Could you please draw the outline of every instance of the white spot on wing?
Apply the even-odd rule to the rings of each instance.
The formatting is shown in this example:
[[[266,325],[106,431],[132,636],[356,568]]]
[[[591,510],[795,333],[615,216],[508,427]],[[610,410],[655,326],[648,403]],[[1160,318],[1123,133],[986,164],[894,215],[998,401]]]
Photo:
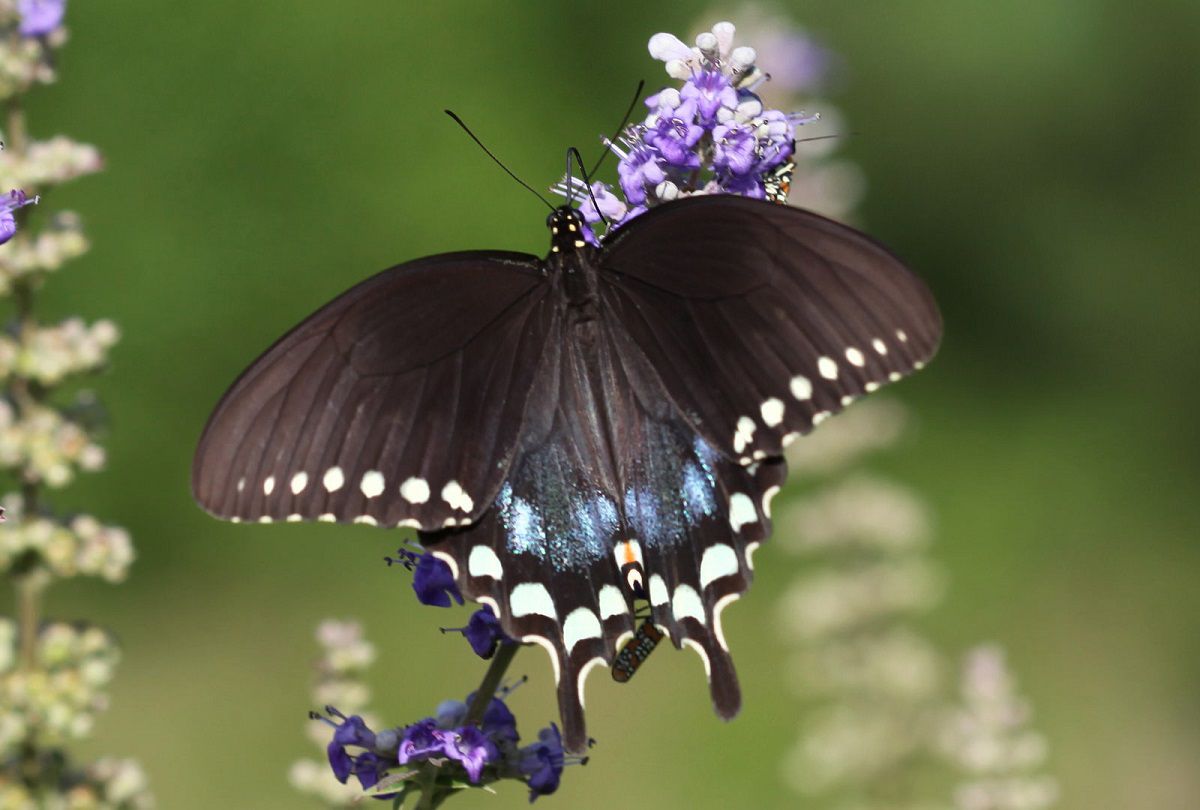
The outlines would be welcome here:
[[[583,640],[591,638],[600,638],[602,634],[602,628],[599,618],[588,607],[581,607],[574,609],[566,618],[562,627],[564,646],[568,656],[576,644]]]
[[[607,664],[603,657],[595,657],[584,664],[580,670],[577,680],[577,689],[580,707],[585,709],[584,689],[586,680],[591,671],[595,666]]]
[[[299,522],[303,520],[303,516],[298,513],[289,514],[286,518],[286,522]]]
[[[773,427],[779,424],[783,421],[785,407],[783,402],[779,399],[773,397],[768,399],[762,404],[760,409],[763,421],[768,427]]]
[[[731,495],[729,500],[730,512],[729,516],[731,528],[738,533],[742,526],[757,522],[758,514],[750,497],[744,493],[737,492]]]
[[[908,342],[908,337],[905,331],[901,329],[897,329],[895,334],[898,339],[902,342]]]
[[[239,493],[243,491],[247,480],[243,477],[238,480],[236,485],[236,489]]]
[[[899,381],[903,377],[902,372],[894,371],[889,374],[888,379],[893,382]]]
[[[735,593],[731,593],[722,597],[714,604],[713,611],[713,624],[714,634],[718,642],[722,648],[728,651],[728,646],[724,637],[721,621],[721,613],[728,605],[739,598],[741,594]]]
[[[821,356],[818,360],[818,371],[822,377],[831,380],[837,379],[838,374],[838,367],[836,363],[832,358],[825,356]]]
[[[520,617],[528,615],[541,615],[553,620],[557,620],[557,614],[553,600],[549,592],[543,584],[535,582],[524,582],[514,587],[509,597],[512,617]]]
[[[364,514],[356,517],[353,523],[377,526],[379,522],[371,515]]]
[[[421,528],[421,524],[418,520],[410,518],[406,518],[398,521],[397,527],[402,527]]]
[[[410,477],[402,483],[399,489],[400,494],[403,498],[411,503],[418,504],[427,502],[430,496],[430,489],[428,484],[423,478],[417,477]]]
[[[433,551],[432,556],[444,562],[450,569],[453,577],[457,582],[459,575],[458,564],[454,557],[449,553],[441,551]]]
[[[864,386],[865,392],[870,393],[875,391],[880,388],[880,383],[872,381],[868,381]]]
[[[740,416],[736,426],[736,431],[733,440],[733,444],[735,452],[740,454],[753,440],[753,436],[756,429],[756,425],[752,418],[748,416]]]
[[[684,618],[693,618],[701,624],[705,624],[704,605],[699,595],[694,588],[686,584],[681,584],[676,587],[672,602],[672,611],[675,621],[679,622]]]
[[[621,589],[614,585],[606,584],[599,590],[598,599],[601,618],[606,619],[628,613],[628,607]]]
[[[845,356],[850,363],[858,367],[863,367],[865,364],[865,358],[862,352],[858,349],[854,347],[848,347],[845,352]]]
[[[820,424],[827,419],[828,419],[831,414],[827,411],[820,411],[812,415],[812,424],[814,427]]]
[[[702,589],[718,579],[736,574],[740,571],[736,551],[728,544],[715,544],[706,549],[703,554],[700,567],[700,585]]]
[[[443,488],[441,492],[442,499],[452,508],[465,512],[469,512],[474,508],[473,500],[463,489],[457,481],[451,479]]]
[[[855,398],[853,395],[844,395],[840,401],[842,406],[844,407],[848,406],[854,402]]]
[[[759,542],[755,541],[747,544],[744,553],[747,566],[750,570],[754,570],[753,558],[753,554],[760,546]]]
[[[327,469],[323,477],[322,481],[326,490],[331,493],[341,489],[345,481],[343,471],[339,466],[334,466]]]
[[[499,580],[503,577],[503,569],[501,561],[493,549],[489,546],[480,544],[473,547],[468,558],[468,571],[471,577],[488,577]]]
[[[521,641],[527,643],[536,643],[543,647],[548,653],[550,657],[553,669],[556,686],[560,679],[560,667],[558,653],[553,644],[546,638],[539,635],[531,634],[522,637]]]
[[[779,485],[773,485],[764,492],[762,499],[762,509],[763,513],[767,518],[771,517],[771,503],[773,499],[780,490]]]
[[[308,481],[308,474],[305,472],[298,472],[291,478],[290,485],[291,492],[295,495],[299,495],[307,487]]]
[[[872,342],[873,347],[878,354],[883,355],[887,355],[887,346],[880,338],[874,338]]]
[[[379,496],[385,490],[385,478],[381,472],[374,470],[370,470],[363,474],[360,484],[360,489],[365,497],[372,498]]]
[[[806,377],[802,375],[797,375],[790,380],[790,390],[794,398],[801,401],[807,400],[811,398],[813,390],[811,381]]]
[[[650,577],[649,588],[650,603],[656,606],[669,603],[669,595],[664,581],[660,575],[655,574]]]
[[[273,517],[264,515],[259,518],[258,521],[261,524],[269,524],[273,522]]]
[[[275,480],[274,476],[268,476],[263,483],[263,489],[264,495],[271,495],[275,487]]]
[[[795,442],[799,438],[801,434],[797,432],[792,432],[785,435],[782,439],[782,446],[786,448]]]
[[[336,521],[336,516],[332,513],[323,513],[318,516],[317,520],[320,522],[329,522],[331,523]]]

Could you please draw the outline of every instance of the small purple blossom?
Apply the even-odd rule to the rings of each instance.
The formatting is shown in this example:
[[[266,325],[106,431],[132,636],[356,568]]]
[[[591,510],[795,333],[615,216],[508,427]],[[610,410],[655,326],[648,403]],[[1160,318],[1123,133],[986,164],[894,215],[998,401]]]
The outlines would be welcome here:
[[[696,105],[700,123],[708,128],[718,120],[718,114],[721,109],[733,110],[738,105],[738,95],[729,78],[721,72],[714,70],[703,70],[690,77],[679,92],[683,101],[693,101]]]
[[[29,198],[24,191],[13,189],[6,198],[0,196],[0,244],[7,242],[14,236],[17,230],[17,225],[15,217],[15,211],[27,205],[39,203],[39,197]]]
[[[565,762],[565,758],[560,734],[556,725],[552,724],[539,732],[539,741],[522,749],[520,753],[519,769],[526,778],[530,791],[530,802],[534,801],[540,796],[552,794],[557,790]]]
[[[646,186],[655,187],[667,177],[660,163],[661,156],[658,151],[638,138],[629,143],[629,151],[622,155],[618,167],[618,173],[622,190],[630,204],[639,205],[646,201]],[[614,145],[613,151],[621,154]]]
[[[364,790],[376,785],[391,764],[375,751],[381,735],[377,736],[359,715],[346,717],[332,707],[326,707],[329,714],[342,720],[342,724],[335,724],[331,719],[325,721],[336,726],[333,736],[327,747],[327,756],[335,777],[344,784],[352,773],[356,776]],[[346,747],[357,747],[365,750],[358,754],[349,754]]]
[[[441,741],[433,734],[437,729],[436,723],[431,717],[405,727],[401,735],[400,741],[397,752],[398,764],[404,765],[412,761],[426,758],[441,749]]]
[[[384,558],[388,564],[399,564],[413,571],[413,589],[422,604],[441,607],[450,607],[452,600],[461,605],[464,601],[459,591],[452,572],[448,565],[428,551],[418,554],[406,548],[402,548],[397,551],[397,558]]]
[[[20,19],[18,30],[23,37],[36,37],[48,35],[57,29],[61,24],[65,14],[66,0],[18,0],[17,8]]]
[[[503,747],[507,744],[515,744],[519,739],[515,717],[503,701],[498,698],[493,697],[483,715],[481,726],[482,732],[498,746]],[[468,702],[474,701],[474,693],[468,697]]]
[[[500,642],[512,642],[511,638],[503,631],[498,620],[495,616],[490,607],[485,605],[474,612],[465,627],[449,629],[455,632],[461,632],[468,641],[476,655],[486,660],[492,658]]]
[[[664,109],[652,117],[653,124],[648,122],[643,138],[659,152],[667,163],[676,168],[694,169],[699,167],[701,158],[692,150],[704,134],[704,128],[694,122],[698,113],[695,101],[685,101],[673,109]]]
[[[431,734],[441,743],[441,752],[446,756],[461,763],[472,782],[478,783],[484,766],[498,758],[498,750],[495,744],[490,740],[476,726],[467,726],[462,728],[449,730],[435,729]]]
[[[713,130],[714,151],[713,156],[713,166],[718,172],[740,177],[750,173],[758,162],[757,158],[758,140],[754,131],[749,127],[734,123],[729,125],[718,125]]]

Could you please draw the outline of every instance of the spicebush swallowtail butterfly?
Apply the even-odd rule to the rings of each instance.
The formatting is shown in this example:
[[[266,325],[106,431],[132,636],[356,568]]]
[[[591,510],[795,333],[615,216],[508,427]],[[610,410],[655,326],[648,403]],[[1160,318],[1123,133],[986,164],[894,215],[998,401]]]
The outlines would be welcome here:
[[[740,690],[721,622],[721,612],[750,586],[755,548],[770,534],[770,502],[785,480],[783,448],[855,398],[919,369],[934,353],[941,335],[941,318],[927,287],[884,247],[851,228],[799,209],[731,195],[693,196],[652,208],[591,247],[582,237],[583,221],[570,206],[550,214],[551,248],[546,258],[505,251],[454,252],[401,264],[362,282],[307,318],[251,364],[219,402],[200,440],[193,468],[193,495],[218,518],[260,522],[314,520],[416,528],[421,542],[450,567],[464,596],[491,607],[509,636],[543,646],[551,656],[567,748],[585,747],[584,683],[593,666],[609,665],[635,630],[634,600],[649,600],[652,622],[677,648],[690,647],[702,658],[716,712],[729,719],[740,709]]]

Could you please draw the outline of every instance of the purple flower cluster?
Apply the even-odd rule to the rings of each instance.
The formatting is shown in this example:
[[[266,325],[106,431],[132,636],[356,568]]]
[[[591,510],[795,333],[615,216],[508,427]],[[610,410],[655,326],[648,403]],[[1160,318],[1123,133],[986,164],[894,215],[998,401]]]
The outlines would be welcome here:
[[[589,189],[581,179],[567,178],[553,189],[559,194],[581,202],[580,211],[589,226],[615,228],[657,204],[688,195],[726,193],[765,198],[764,178],[792,156],[796,128],[818,118],[766,108],[753,90],[767,77],[756,67],[757,54],[752,47],[733,47],[734,25],[724,21],[698,37],[693,48],[672,35],[660,32],[649,39],[650,55],[665,62],[668,75],[683,81],[682,88],[668,87],[645,100],[649,113],[643,122],[628,127],[615,142],[604,143],[618,158],[618,185],[623,199],[606,183],[593,183]],[[595,244],[597,238],[590,232],[584,235]]]
[[[0,244],[7,242],[14,236],[17,230],[17,225],[15,217],[15,211],[27,205],[39,203],[39,197],[29,198],[23,190],[12,190],[7,197],[0,197]]]
[[[478,725],[465,723],[469,703],[475,698],[473,694],[465,701],[444,701],[435,715],[406,726],[374,733],[358,715],[346,717],[333,707],[326,707],[327,717],[315,716],[335,729],[326,751],[335,778],[345,784],[353,774],[365,790],[375,787],[395,768],[410,771],[423,767],[436,767],[439,777],[446,776],[453,781],[465,776],[470,783],[480,785],[503,779],[520,779],[529,786],[531,801],[556,791],[565,765],[586,762],[583,758],[567,756],[564,752],[559,731],[554,724],[540,731],[537,742],[521,747],[515,718],[502,699],[493,696]],[[394,796],[404,790],[402,779],[395,791],[385,795]]]

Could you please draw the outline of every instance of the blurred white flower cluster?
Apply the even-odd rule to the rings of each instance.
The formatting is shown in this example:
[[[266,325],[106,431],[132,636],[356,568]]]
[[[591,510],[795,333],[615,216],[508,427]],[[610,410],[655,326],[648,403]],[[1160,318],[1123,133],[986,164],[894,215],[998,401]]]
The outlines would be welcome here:
[[[776,528],[779,547],[801,559],[802,569],[779,603],[780,628],[791,649],[787,680],[806,705],[799,738],[783,760],[783,778],[799,792],[839,808],[905,810],[954,807],[958,810],[1045,810],[1058,799],[1053,778],[1038,772],[1046,757],[1046,741],[1028,726],[1030,707],[1018,697],[999,648],[984,646],[968,653],[959,699],[951,695],[950,662],[918,628],[920,618],[941,603],[945,575],[928,557],[932,521],[917,495],[897,484],[861,472],[864,455],[892,444],[902,435],[903,411],[889,400],[866,400],[789,448],[789,464],[810,489],[806,496],[782,509]],[[929,798],[949,778],[959,781],[950,801]]]
[[[53,577],[96,576],[114,584],[124,580],[135,557],[130,535],[121,527],[104,525],[90,515],[80,515],[66,523],[41,517],[27,517],[22,514],[21,496],[9,495],[3,502],[8,520],[0,528],[0,570],[9,570],[18,564],[29,570],[35,566]]]
[[[70,375],[100,370],[107,361],[108,351],[116,344],[120,333],[113,321],[102,319],[88,325],[82,318],[72,317],[56,325],[30,328],[20,339],[0,335],[0,379],[15,373],[45,386],[60,383]]]
[[[329,619],[321,622],[316,631],[316,639],[323,653],[316,663],[316,674],[313,690],[313,700],[318,707],[335,705],[347,715],[361,715],[369,726],[377,725],[376,719],[365,710],[372,696],[364,680],[367,669],[375,661],[375,646],[364,638],[361,625],[357,622]],[[319,799],[331,807],[347,807],[361,804],[364,793],[355,783],[343,784],[337,780],[324,756],[320,760],[304,759],[294,762],[289,773],[289,781],[299,791]],[[314,745],[324,754],[330,736],[327,725],[309,722],[307,728]]]
[[[1052,778],[1038,772],[1045,764],[1048,746],[1043,736],[1030,727],[1032,709],[1028,702],[1018,695],[1014,677],[1007,667],[1003,650],[994,645],[982,645],[968,652],[962,668],[960,705],[948,711],[940,728],[939,742],[944,755],[958,766],[964,777],[954,794],[954,806],[959,810],[1043,810],[1053,805],[1058,797],[1058,785]]]
[[[86,622],[47,620],[43,605],[47,589],[60,580],[89,575],[115,584],[124,580],[135,555],[128,532],[90,516],[60,510],[49,496],[72,482],[78,473],[102,470],[106,455],[92,434],[102,424],[100,407],[90,392],[63,392],[62,385],[103,369],[119,334],[114,322],[71,317],[57,324],[39,320],[38,295],[48,275],[88,249],[78,215],[45,211],[58,184],[98,171],[103,163],[97,148],[58,135],[41,141],[33,136],[20,95],[55,79],[50,53],[65,42],[66,0],[0,0],[0,201],[0,295],[7,299],[6,323],[0,331],[0,469],[11,492],[0,500],[6,514],[0,526],[0,573],[9,581],[17,605],[13,618],[0,617],[0,810],[40,810],[55,809],[140,810],[154,806],[145,775],[135,761],[104,756],[88,764],[75,762],[68,747],[90,734],[98,714],[108,707],[106,690],[121,654],[111,634]]]
[[[77,469],[90,472],[102,469],[105,459],[104,450],[94,442],[84,428],[55,408],[40,404],[28,404],[22,408],[0,398],[0,467],[18,471],[23,481],[40,483],[55,489],[67,486],[74,478]]]
[[[916,628],[918,618],[937,604],[943,591],[943,573],[926,557],[931,522],[922,504],[903,487],[850,471],[861,453],[898,436],[902,417],[893,402],[866,400],[824,425],[810,438],[825,449],[816,471],[807,463],[809,439],[795,443],[790,461],[800,474],[819,472],[826,480],[810,484],[811,494],[783,510],[775,529],[781,547],[801,559],[802,571],[782,597],[778,610],[782,631],[792,648],[787,679],[807,706],[800,738],[783,759],[784,779],[803,794],[836,796],[833,807],[854,800],[856,807],[870,807],[868,786],[888,783],[895,800],[903,785],[919,776],[912,764],[923,756],[936,725],[944,665],[938,651]],[[916,807],[896,801],[878,806]]]
[[[66,262],[82,255],[89,249],[89,242],[83,233],[80,218],[71,212],[62,212],[55,215],[45,228],[29,238],[10,243],[0,253],[0,294],[10,294],[14,282],[26,276],[37,276],[44,273],[57,270]]]

